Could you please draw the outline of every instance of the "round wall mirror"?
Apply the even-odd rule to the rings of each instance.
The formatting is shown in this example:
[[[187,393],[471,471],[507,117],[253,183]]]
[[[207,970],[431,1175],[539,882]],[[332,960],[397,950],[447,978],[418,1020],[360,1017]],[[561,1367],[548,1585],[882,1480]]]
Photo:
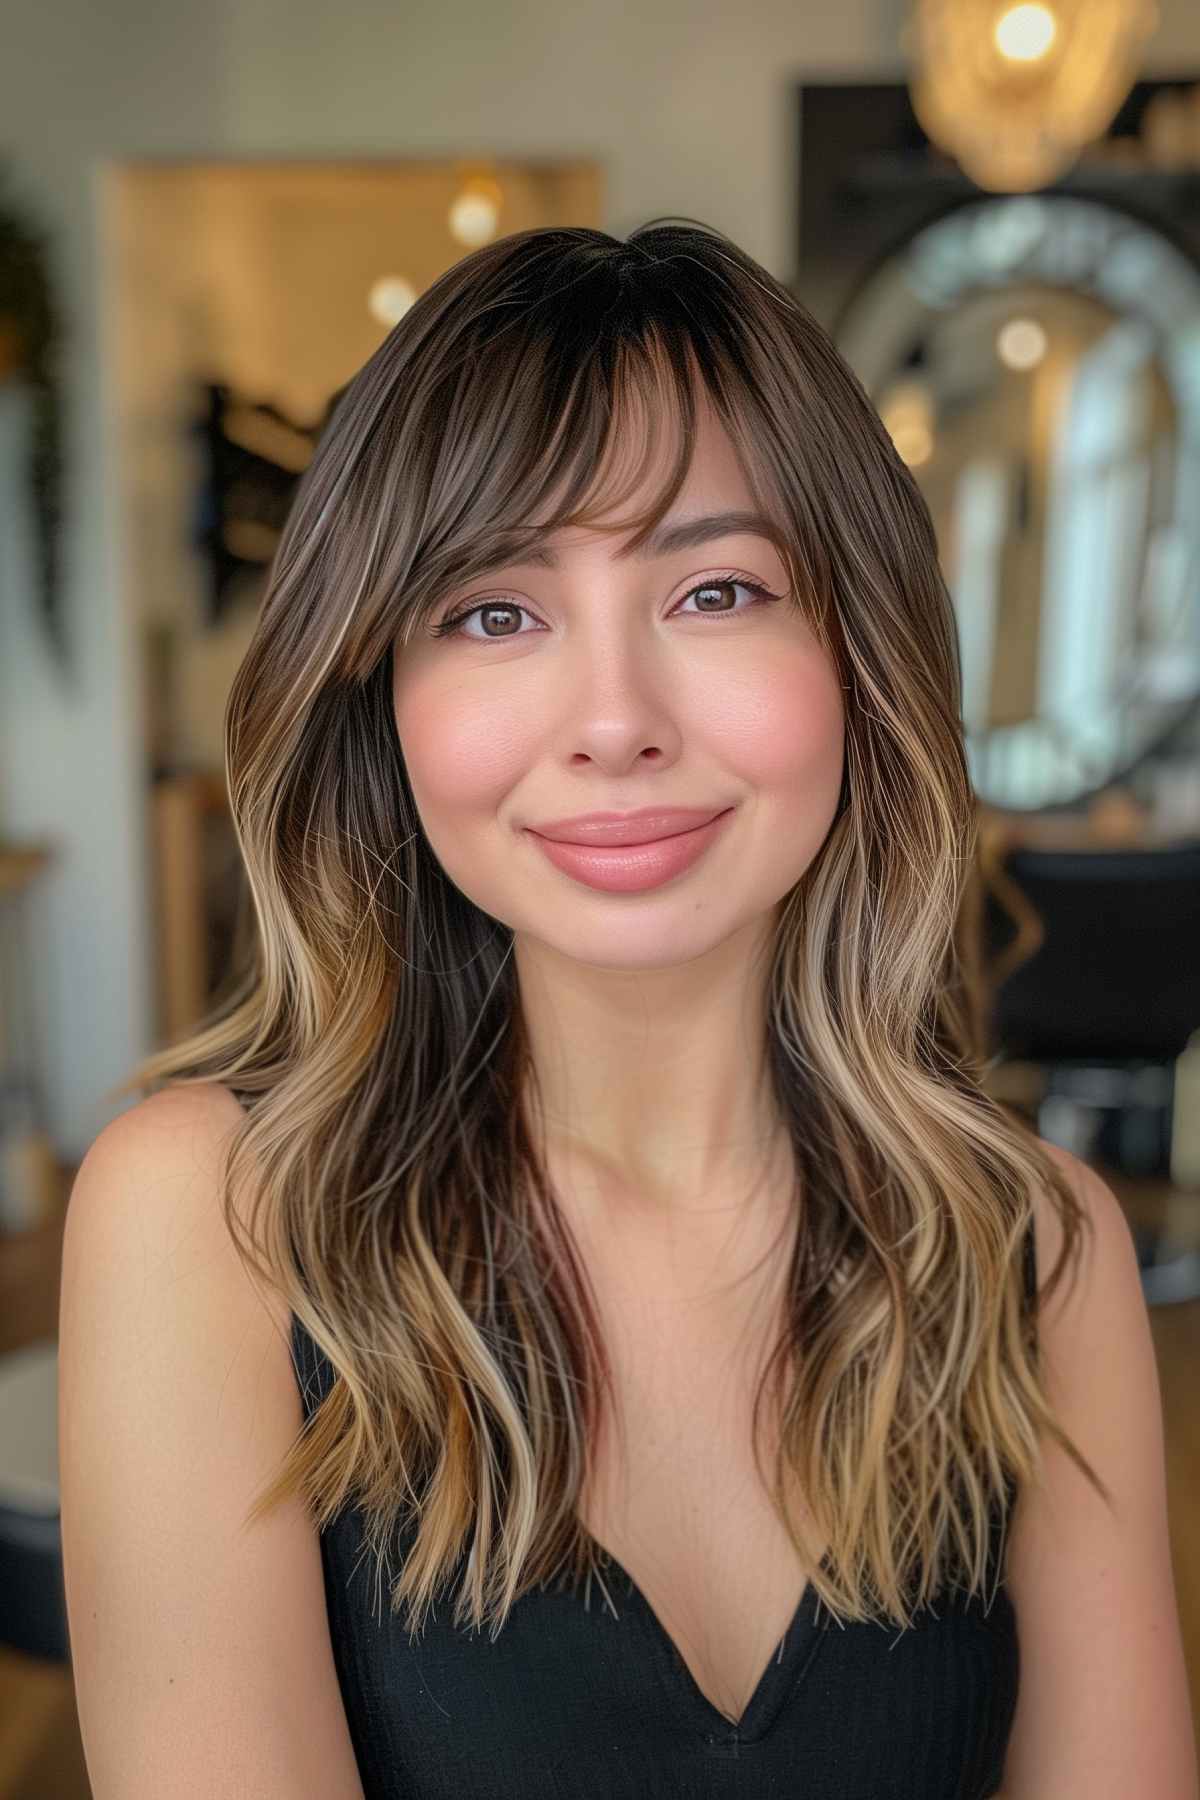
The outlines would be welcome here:
[[[962,711],[973,780],[982,801],[1002,809],[1031,810],[1075,804],[1133,769],[1200,700],[1200,267],[1151,225],[1106,203],[1051,194],[973,200],[924,227],[868,274],[840,313],[833,335],[869,393],[929,503],[957,616],[963,679]]]

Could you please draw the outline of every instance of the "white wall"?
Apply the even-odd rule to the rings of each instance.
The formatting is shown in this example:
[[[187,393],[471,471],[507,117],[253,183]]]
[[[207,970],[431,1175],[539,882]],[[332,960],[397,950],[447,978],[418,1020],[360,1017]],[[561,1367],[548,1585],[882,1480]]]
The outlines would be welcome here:
[[[782,279],[793,278],[795,84],[806,77],[897,77],[902,0],[844,0],[836,7],[787,0],[750,0],[739,10],[687,1],[523,0],[507,5],[461,0],[398,8],[378,0],[209,0],[208,6],[152,6],[145,0],[59,0],[10,10],[0,45],[0,156],[13,177],[0,191],[32,204],[52,231],[54,266],[71,336],[64,368],[70,486],[66,558],[72,632],[79,655],[74,685],[61,684],[26,640],[0,667],[0,805],[9,831],[54,836],[63,854],[44,891],[40,982],[51,1129],[63,1156],[78,1156],[109,1115],[100,1096],[150,1044],[150,951],[146,899],[141,732],[129,624],[120,614],[112,464],[105,423],[112,400],[96,214],[97,176],[106,161],[143,156],[373,155],[483,152],[596,156],[607,166],[610,229],[621,234],[657,213],[687,213],[726,231]],[[1192,72],[1200,62],[1200,23],[1193,0],[1160,0],[1160,27],[1145,59],[1146,73]]]

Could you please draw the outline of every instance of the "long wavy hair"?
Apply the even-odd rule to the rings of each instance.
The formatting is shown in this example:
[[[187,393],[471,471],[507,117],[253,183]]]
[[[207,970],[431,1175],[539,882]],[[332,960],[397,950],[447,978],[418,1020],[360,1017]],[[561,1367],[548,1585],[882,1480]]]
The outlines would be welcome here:
[[[776,912],[764,1033],[774,1099],[791,1135],[803,1209],[787,1272],[785,1317],[753,1402],[778,1401],[778,1452],[760,1472],[825,1605],[845,1619],[884,1618],[904,1627],[947,1580],[985,1587],[995,1521],[1037,1469],[1045,1432],[1110,1496],[1054,1415],[1038,1364],[1035,1311],[1023,1302],[1022,1251],[1037,1191],[1049,1193],[1063,1223],[1062,1251],[1044,1288],[1061,1281],[1088,1219],[1065,1174],[1027,1124],[991,1098],[959,914],[978,850],[976,810],[962,743],[957,636],[928,507],[863,388],[823,329],[788,289],[714,228],[675,217],[618,238],[586,227],[522,230],[463,257],[428,288],[339,395],[297,490],[225,713],[226,778],[247,896],[238,965],[193,1035],[145,1059],[115,1093],[218,1081],[243,1102],[222,1172],[225,1218],[248,1268],[285,1300],[332,1365],[335,1380],[246,1517],[250,1523],[298,1492],[319,1528],[351,1502],[412,1634],[459,1567],[454,1622],[498,1629],[529,1587],[600,1573],[600,1550],[576,1512],[610,1368],[589,1281],[559,1207],[528,1106],[536,1087],[508,929],[463,896],[425,839],[406,774],[392,703],[393,650],[423,628],[440,596],[560,527],[594,524],[622,501],[612,471],[643,477],[629,420],[672,420],[679,444],[669,480],[631,524],[640,543],[683,486],[702,381],[786,556],[792,594],[835,661],[845,693],[845,765],[840,805],[822,847]],[[388,1564],[398,1529],[410,1540],[398,1574]]]

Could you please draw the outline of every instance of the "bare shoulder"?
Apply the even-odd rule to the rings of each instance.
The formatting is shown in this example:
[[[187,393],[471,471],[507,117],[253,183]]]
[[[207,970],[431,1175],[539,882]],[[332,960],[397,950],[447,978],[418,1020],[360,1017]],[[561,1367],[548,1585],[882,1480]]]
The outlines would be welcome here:
[[[1111,1278],[1119,1269],[1125,1269],[1127,1289],[1129,1272],[1137,1273],[1136,1250],[1127,1217],[1113,1190],[1097,1170],[1069,1150],[1041,1138],[1039,1144],[1066,1177],[1081,1210],[1083,1227],[1078,1262],[1052,1298],[1043,1329],[1053,1331],[1054,1323],[1071,1304],[1072,1297],[1085,1291],[1099,1272]],[[1045,1289],[1049,1276],[1061,1253],[1064,1233],[1059,1206],[1048,1192],[1039,1188],[1034,1197],[1035,1231],[1039,1292]]]
[[[1161,1800],[1197,1800],[1195,1747],[1170,1548],[1162,1411],[1155,1349],[1130,1225],[1114,1191],[1097,1171],[1069,1152],[1042,1141],[1068,1179],[1085,1219],[1079,1258],[1056,1291],[1039,1305],[1038,1338],[1048,1395],[1061,1425],[1110,1491],[1111,1506],[1056,1441],[1045,1441],[1040,1478],[1021,1493],[1015,1509],[1009,1548],[1009,1589],[1017,1611],[1021,1651],[1020,1691],[1003,1786],[1005,1800],[1050,1793],[1087,1792],[1092,1800],[1113,1800],[1133,1792],[1153,1793]],[[1046,1194],[1034,1202],[1040,1291],[1062,1249],[1059,1210]]]
[[[171,1139],[183,1134],[195,1144],[197,1138],[222,1139],[235,1129],[243,1116],[243,1109],[231,1090],[223,1083],[205,1081],[165,1087],[129,1107],[114,1117],[97,1136],[89,1150],[118,1141],[131,1143],[137,1139],[151,1140],[164,1134]]]
[[[92,1140],[79,1169],[68,1214],[87,1207],[94,1193],[104,1193],[109,1206],[130,1202],[153,1207],[162,1190],[158,1179],[150,1190],[119,1181],[108,1196],[104,1177],[119,1169],[136,1168],[140,1173],[175,1183],[191,1169],[201,1181],[215,1177],[224,1145],[239,1124],[243,1110],[231,1091],[220,1083],[207,1083],[164,1088],[120,1112]],[[78,1203],[80,1192],[88,1198]]]
[[[91,1143],[76,1175],[67,1211],[64,1246],[87,1234],[89,1256],[101,1252],[106,1242],[123,1253],[136,1247],[147,1274],[156,1269],[165,1279],[188,1265],[189,1258],[215,1258],[226,1277],[241,1269],[243,1281],[250,1281],[232,1239],[218,1198],[222,1158],[244,1117],[241,1104],[226,1085],[210,1082],[161,1090],[130,1107],[108,1123]],[[275,1296],[255,1286],[268,1318],[285,1334],[291,1320]]]
[[[75,1691],[91,1786],[97,1800],[201,1799],[268,1792],[288,1800],[318,1791],[340,1800],[361,1800],[361,1788],[332,1660],[317,1534],[297,1497],[250,1526],[245,1516],[284,1460],[303,1423],[285,1316],[266,1284],[251,1278],[228,1227],[219,1189],[222,1157],[242,1111],[231,1092],[216,1085],[165,1090],[123,1112],[97,1135],[80,1166],[69,1202],[64,1240],[59,1327],[59,1466],[63,1566]]]

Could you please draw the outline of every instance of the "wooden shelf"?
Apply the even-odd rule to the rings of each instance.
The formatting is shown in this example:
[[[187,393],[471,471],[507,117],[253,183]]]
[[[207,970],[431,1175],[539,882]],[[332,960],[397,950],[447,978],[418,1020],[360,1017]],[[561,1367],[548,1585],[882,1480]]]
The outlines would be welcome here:
[[[23,891],[49,866],[56,856],[56,849],[49,843],[21,843],[14,841],[0,841],[0,898]]]
[[[76,1170],[59,1165],[59,1195],[56,1216],[43,1225],[27,1231],[0,1234],[0,1356],[41,1338],[57,1336],[63,1234],[68,1198]]]

